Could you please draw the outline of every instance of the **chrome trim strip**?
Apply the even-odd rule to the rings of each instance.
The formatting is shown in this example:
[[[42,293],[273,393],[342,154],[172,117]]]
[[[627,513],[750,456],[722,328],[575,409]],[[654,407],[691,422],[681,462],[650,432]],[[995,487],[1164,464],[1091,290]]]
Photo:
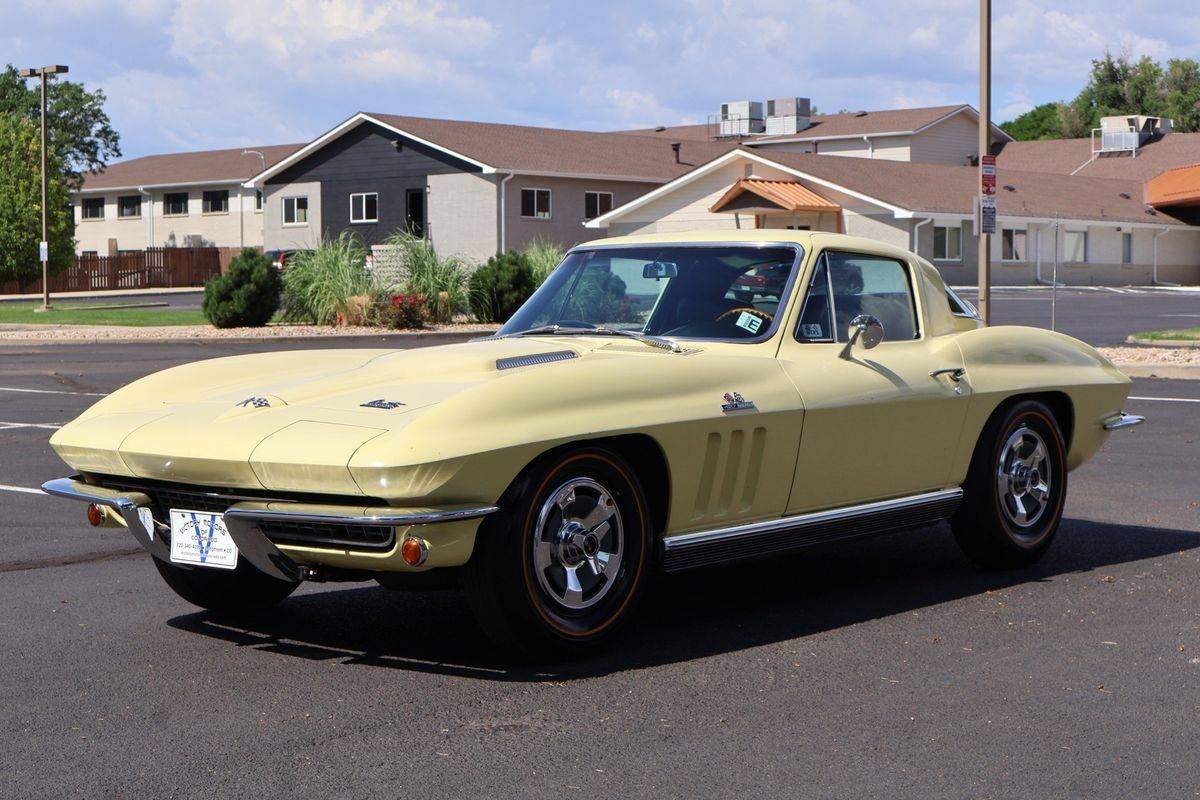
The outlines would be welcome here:
[[[839,539],[884,532],[905,527],[927,524],[946,518],[955,510],[963,495],[960,487],[870,503],[667,537],[662,540],[664,568],[669,571],[752,557]],[[730,553],[723,552],[723,546],[746,542],[747,550]],[[782,534],[811,531],[812,537],[787,540]]]
[[[82,502],[92,503],[110,508],[119,514],[138,543],[154,556],[165,561],[169,561],[169,546],[163,538],[145,529],[138,512],[138,508],[151,506],[150,498],[145,493],[120,491],[87,484],[77,477],[51,480],[42,485],[42,490],[49,495]]]
[[[1146,421],[1146,417],[1139,415],[1132,415],[1122,412],[1105,420],[1103,424],[1103,428],[1110,431],[1139,425]]]

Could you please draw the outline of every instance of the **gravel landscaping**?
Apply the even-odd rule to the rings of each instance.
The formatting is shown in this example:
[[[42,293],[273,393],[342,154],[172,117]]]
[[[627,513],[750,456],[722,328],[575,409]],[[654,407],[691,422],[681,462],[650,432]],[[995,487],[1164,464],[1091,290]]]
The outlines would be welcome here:
[[[433,325],[417,330],[398,330],[378,327],[324,326],[293,324],[271,324],[264,327],[218,329],[208,325],[149,326],[143,327],[108,325],[72,325],[58,326],[36,325],[0,325],[0,342],[9,341],[79,342],[105,340],[151,340],[155,341],[188,340],[252,339],[367,336],[419,336],[433,334],[462,333],[489,334],[498,329],[498,324],[465,324]]]
[[[1200,348],[1140,347],[1103,347],[1098,350],[1115,363],[1142,364],[1191,365],[1200,366]]]

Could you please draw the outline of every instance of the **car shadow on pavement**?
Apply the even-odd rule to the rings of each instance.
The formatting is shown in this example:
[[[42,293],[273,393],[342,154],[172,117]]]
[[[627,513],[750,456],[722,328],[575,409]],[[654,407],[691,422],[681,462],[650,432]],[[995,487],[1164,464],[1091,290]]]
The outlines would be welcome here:
[[[1200,547],[1200,532],[1066,519],[1048,555],[1032,568],[1008,572],[981,572],[961,556],[946,525],[854,543],[813,548],[801,554],[662,577],[647,596],[625,629],[598,652],[572,662],[533,665],[510,661],[495,649],[476,625],[464,599],[453,591],[399,592],[362,584],[299,593],[271,612],[230,620],[204,611],[174,618],[169,623],[179,629],[291,657],[503,681],[562,681],[679,662],[794,639],[1000,589],[1157,557]]]

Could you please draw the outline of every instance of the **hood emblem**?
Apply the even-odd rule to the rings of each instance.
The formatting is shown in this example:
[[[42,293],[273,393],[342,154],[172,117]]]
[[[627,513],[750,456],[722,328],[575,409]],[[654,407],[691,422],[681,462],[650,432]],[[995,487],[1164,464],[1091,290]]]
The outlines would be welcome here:
[[[245,399],[237,404],[237,407],[243,407],[266,408],[271,406],[270,400],[265,397],[260,397],[254,396]]]
[[[723,397],[725,402],[721,406],[723,412],[728,413],[746,410],[757,410],[755,404],[751,401],[747,401],[739,392],[726,392]]]
[[[383,399],[379,399],[359,404],[365,408],[371,408],[387,410],[391,410],[405,405],[404,403],[397,401],[391,401]]]

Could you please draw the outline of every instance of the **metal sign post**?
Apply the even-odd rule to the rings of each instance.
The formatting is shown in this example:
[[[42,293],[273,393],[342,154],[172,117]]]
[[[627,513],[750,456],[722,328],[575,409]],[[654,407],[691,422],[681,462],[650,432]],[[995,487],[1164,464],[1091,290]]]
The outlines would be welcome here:
[[[991,317],[990,288],[990,239],[995,227],[995,158],[989,155],[991,106],[990,91],[991,53],[990,30],[991,0],[980,0],[980,75],[979,160],[981,193],[980,216],[981,225],[978,240],[978,309],[984,325],[990,325]],[[991,167],[990,183],[985,171],[989,158]],[[991,194],[986,193],[990,185]]]

